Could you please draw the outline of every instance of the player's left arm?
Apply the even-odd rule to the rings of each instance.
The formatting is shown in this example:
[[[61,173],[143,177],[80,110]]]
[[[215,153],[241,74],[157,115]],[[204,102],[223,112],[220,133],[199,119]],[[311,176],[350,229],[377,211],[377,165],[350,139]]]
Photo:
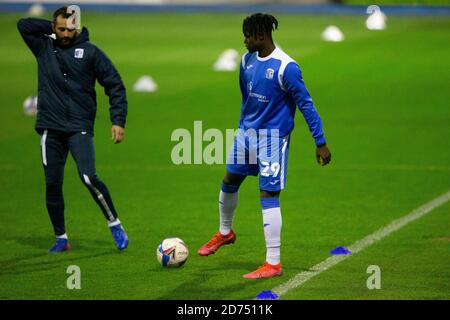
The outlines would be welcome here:
[[[126,90],[122,80],[117,70],[109,58],[97,47],[95,57],[95,72],[98,82],[104,87],[105,93],[109,98],[110,110],[110,119],[112,123],[112,127],[111,131],[113,143],[120,143],[124,138],[124,131],[128,107],[126,95]]]
[[[321,119],[315,107],[311,97],[305,85],[300,68],[296,63],[292,62],[285,67],[283,78],[283,85],[293,98],[306,121],[310,132],[316,144],[316,158],[319,164],[324,165],[328,164],[331,160],[331,154],[326,142]]]

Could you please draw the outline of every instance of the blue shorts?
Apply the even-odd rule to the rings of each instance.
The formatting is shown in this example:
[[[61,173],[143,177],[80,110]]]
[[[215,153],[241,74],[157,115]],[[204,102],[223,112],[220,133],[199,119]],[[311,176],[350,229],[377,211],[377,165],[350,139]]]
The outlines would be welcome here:
[[[281,137],[258,134],[251,134],[240,129],[235,137],[233,146],[228,155],[226,169],[232,174],[257,176],[259,173],[259,185],[261,190],[272,191],[279,191],[285,188],[287,172],[288,157],[290,136]]]

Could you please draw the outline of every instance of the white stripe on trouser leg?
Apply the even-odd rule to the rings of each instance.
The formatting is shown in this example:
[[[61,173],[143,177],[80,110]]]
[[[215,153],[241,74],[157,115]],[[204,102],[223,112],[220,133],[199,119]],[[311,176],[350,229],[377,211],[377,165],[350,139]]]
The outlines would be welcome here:
[[[93,185],[92,184],[88,176],[84,174],[83,173],[83,177],[86,184],[94,191],[97,196],[97,197],[105,209],[109,217],[110,221],[112,221],[115,219],[101,192]]]
[[[46,148],[46,144],[47,132],[49,131],[45,130],[41,138],[41,144],[42,160],[44,165],[47,166]]]
[[[113,221],[108,222],[108,225],[110,228],[117,225],[120,225],[121,223],[119,219],[120,218],[117,218]]]
[[[288,139],[289,138],[285,138],[284,141],[282,149],[282,155],[281,164],[280,181],[281,189],[284,189],[284,182],[285,164],[285,152],[287,147]]]
[[[273,265],[279,264],[280,260],[280,253],[282,220],[280,207],[274,207],[276,208],[262,209],[263,214],[264,232],[265,239],[266,245],[266,261]]]

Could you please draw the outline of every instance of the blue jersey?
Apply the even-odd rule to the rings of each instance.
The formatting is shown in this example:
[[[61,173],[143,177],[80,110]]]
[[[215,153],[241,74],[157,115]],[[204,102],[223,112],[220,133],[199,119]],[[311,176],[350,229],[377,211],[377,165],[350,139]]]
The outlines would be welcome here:
[[[263,58],[259,57],[257,52],[243,54],[240,69],[240,85],[242,96],[241,114],[239,128],[244,130],[253,129],[257,130],[264,129],[278,129],[281,137],[288,135],[293,130],[296,105],[300,109],[306,121],[317,146],[322,145],[326,143],[322,126],[321,120],[316,110],[310,95],[304,84],[301,71],[297,63],[280,49],[276,48],[269,56]]]

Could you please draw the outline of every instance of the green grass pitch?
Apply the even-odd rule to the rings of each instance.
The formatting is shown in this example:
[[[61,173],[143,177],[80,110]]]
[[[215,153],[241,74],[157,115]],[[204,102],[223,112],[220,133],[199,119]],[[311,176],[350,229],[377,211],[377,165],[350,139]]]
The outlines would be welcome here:
[[[174,165],[171,161],[171,132],[177,128],[193,129],[194,120],[203,120],[203,128],[235,128],[241,107],[237,72],[219,73],[212,71],[212,65],[222,51],[229,47],[244,52],[241,24],[244,14],[102,14],[85,12],[82,22],[90,31],[91,39],[109,55],[119,70],[128,89],[129,113],[125,143],[118,145],[111,144],[107,99],[98,87],[98,114],[95,131],[97,171],[109,188],[130,239],[130,246],[124,253],[117,252],[103,217],[77,176],[73,160],[69,156],[65,178],[66,224],[72,247],[69,253],[51,255],[46,252],[54,240],[44,201],[44,181],[40,155],[39,137],[33,130],[34,120],[22,114],[22,103],[27,96],[36,94],[37,78],[35,61],[16,29],[17,14],[0,14],[0,90],[2,117],[0,135],[0,299],[250,299],[263,290],[269,290],[327,258],[332,247],[349,245],[438,196],[450,190],[450,19],[446,17],[389,17],[386,31],[369,31],[365,29],[363,16],[330,16],[278,15],[280,26],[274,37],[277,43],[301,65],[306,82],[321,115],[333,158],[331,166],[322,168],[315,163],[313,142],[299,112],[291,143],[287,188],[281,195],[283,222],[282,243],[283,277],[259,281],[244,280],[241,276],[264,262],[265,250],[257,179],[249,178],[242,187],[234,226],[238,241],[206,259],[197,255],[196,250],[218,230],[217,198],[225,165]],[[450,202],[286,294],[284,299],[450,299]],[[157,264],[155,254],[158,243],[168,236],[182,237],[191,251],[186,265],[179,269],[164,269]],[[150,74],[160,86],[156,94],[134,93],[131,89],[138,76]],[[320,38],[321,31],[329,24],[339,25],[347,38],[341,43],[325,43]],[[81,290],[67,290],[68,265],[78,265],[81,269]],[[381,270],[381,290],[367,290],[368,265],[378,265]]]

